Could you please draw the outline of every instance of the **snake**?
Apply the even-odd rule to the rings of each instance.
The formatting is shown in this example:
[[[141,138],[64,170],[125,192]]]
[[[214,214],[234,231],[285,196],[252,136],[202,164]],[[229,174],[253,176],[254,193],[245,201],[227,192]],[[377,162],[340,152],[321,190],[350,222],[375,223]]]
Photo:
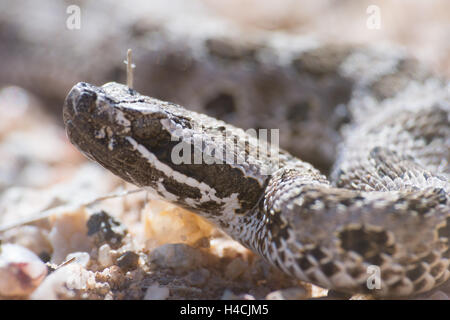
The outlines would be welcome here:
[[[175,3],[164,14],[156,4],[148,10],[130,10],[124,5],[107,1],[81,2],[82,29],[62,31],[66,3],[48,0],[45,7],[34,8],[34,1],[17,1],[0,11],[0,52],[1,63],[0,84],[14,84],[28,89],[59,117],[62,100],[65,126],[70,140],[84,154],[125,180],[150,190],[167,200],[202,215],[238,241],[293,277],[327,288],[350,293],[362,292],[380,296],[408,296],[433,289],[449,278],[449,221],[450,133],[449,119],[450,85],[448,80],[433,73],[398,46],[383,44],[356,45],[330,42],[313,36],[243,29],[210,14],[200,14],[183,7],[184,15],[174,14],[182,1]],[[134,48],[135,91],[123,86],[123,48]],[[279,147],[267,145],[246,130],[279,129]],[[189,164],[172,161],[172,152],[180,150],[196,150],[203,162]],[[377,267],[381,285],[369,289],[373,266]],[[212,150],[233,150],[228,158]],[[100,88],[86,83],[99,84],[114,80]]]
[[[381,296],[404,296],[429,290],[449,279],[450,187],[447,177],[436,168],[443,164],[436,160],[448,153],[450,108],[448,103],[439,103],[432,106],[412,105],[393,108],[358,125],[345,143],[333,174],[333,183],[310,164],[273,145],[266,146],[252,134],[215,118],[189,110],[181,106],[142,95],[124,85],[112,82],[99,87],[81,81],[71,89],[63,105],[63,118],[69,139],[82,153],[124,180],[146,189],[164,199],[195,212],[210,221],[232,237],[293,277],[327,288],[345,292],[363,292]],[[377,290],[367,284],[371,265],[379,268],[380,284]]]

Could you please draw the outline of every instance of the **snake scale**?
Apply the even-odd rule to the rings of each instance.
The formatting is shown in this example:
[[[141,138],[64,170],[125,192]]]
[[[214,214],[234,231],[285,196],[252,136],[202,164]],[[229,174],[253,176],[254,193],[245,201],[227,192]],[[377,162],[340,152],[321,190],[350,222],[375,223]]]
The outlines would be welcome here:
[[[32,37],[35,26],[17,25],[17,16],[0,17],[4,32],[0,32],[0,39],[10,44],[8,50],[0,50],[0,58],[5,62],[0,82],[17,83],[39,94],[50,104],[61,99],[73,83],[81,81],[100,83],[112,80],[122,81],[120,59],[125,48],[132,47],[136,55],[136,92],[114,82],[98,87],[82,82],[72,88],[64,103],[64,120],[69,138],[82,152],[125,180],[154,191],[165,199],[198,213],[214,223],[231,236],[292,276],[332,289],[348,292],[366,292],[380,296],[405,296],[430,290],[449,278],[450,205],[449,201],[450,149],[450,85],[448,80],[437,78],[399,48],[384,45],[360,46],[330,44],[308,37],[274,33],[246,33],[214,19],[187,21],[166,18],[138,19],[120,24],[121,38],[109,20],[115,14],[105,10],[106,19],[96,18],[97,25],[106,29],[85,39],[82,46],[76,33],[54,34],[51,27],[37,37]],[[211,156],[211,150],[232,146],[233,154],[223,163],[178,164],[171,160],[172,151],[180,141],[205,157]],[[281,148],[276,161],[263,151],[256,158],[248,151],[260,143],[240,128],[279,128]],[[369,266],[380,267],[381,289],[370,290],[367,284]],[[137,91],[189,107],[193,112],[177,105],[141,95]],[[24,60],[33,62],[25,71],[20,63]],[[49,53],[47,48],[54,48],[58,54]],[[205,143],[195,145],[196,137]]]

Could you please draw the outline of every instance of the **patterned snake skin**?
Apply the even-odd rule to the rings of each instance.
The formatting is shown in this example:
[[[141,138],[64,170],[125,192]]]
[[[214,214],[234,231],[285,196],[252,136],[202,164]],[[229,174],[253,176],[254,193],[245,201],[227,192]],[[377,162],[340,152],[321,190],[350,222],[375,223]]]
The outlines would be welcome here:
[[[449,201],[450,151],[450,82],[432,75],[400,49],[390,46],[363,47],[329,44],[313,38],[274,33],[244,32],[236,27],[215,19],[173,19],[152,14],[153,19],[138,17],[97,33],[87,24],[90,36],[79,46],[80,34],[49,27],[39,38],[33,37],[33,26],[28,26],[10,9],[10,16],[0,15],[0,40],[10,44],[7,51],[0,49],[0,58],[4,63],[0,83],[16,83],[35,92],[51,103],[60,102],[73,83],[80,81],[101,83],[113,80],[124,82],[122,58],[126,47],[134,48],[137,68],[135,82],[137,91],[180,104],[200,113],[196,114],[181,107],[143,96],[113,82],[100,88],[81,83],[71,90],[64,105],[64,119],[70,139],[81,151],[127,181],[152,189],[166,199],[199,213],[215,223],[234,238],[252,249],[289,274],[324,287],[350,292],[367,292],[381,296],[404,296],[429,290],[449,278],[450,205]],[[188,145],[194,135],[228,145],[241,140],[256,144],[256,140],[238,128],[280,128],[281,151],[279,169],[274,171],[270,156],[248,157],[246,147],[238,143],[236,155],[243,155],[244,163],[236,167],[231,160],[219,165],[175,165],[169,157],[177,131],[181,129]],[[368,269],[371,264],[380,267],[381,289],[371,290],[367,287]],[[107,26],[109,20],[103,17],[120,16],[108,7],[97,18],[97,26]],[[222,131],[231,133],[232,140],[221,141]],[[213,118],[218,118],[234,125],[228,125]]]
[[[315,168],[282,150],[276,159],[270,149],[256,157],[249,151],[258,146],[257,139],[248,135],[242,130],[210,117],[187,110],[180,106],[143,96],[123,85],[111,82],[100,88],[80,82],[68,93],[63,112],[67,133],[72,143],[87,156],[127,181],[146,188],[165,199],[198,213],[214,223],[231,236],[289,274],[324,287],[351,292],[368,292],[368,267],[374,264],[381,270],[381,287],[373,294],[399,296],[429,290],[449,278],[449,238],[450,208],[448,179],[436,173],[437,159],[448,153],[449,131],[449,105],[435,105],[430,108],[404,106],[385,114],[390,117],[362,122],[355,130],[358,139],[348,139],[335,174],[335,187]],[[181,144],[189,147],[188,162],[176,163],[172,152]],[[222,162],[208,161],[193,162],[195,152]],[[231,154],[225,156],[218,150],[232,150]]]

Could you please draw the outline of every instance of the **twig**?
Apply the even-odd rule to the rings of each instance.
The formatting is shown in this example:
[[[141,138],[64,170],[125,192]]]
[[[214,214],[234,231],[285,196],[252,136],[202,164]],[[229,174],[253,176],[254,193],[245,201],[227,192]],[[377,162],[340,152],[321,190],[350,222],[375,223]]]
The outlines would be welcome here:
[[[124,62],[127,66],[127,85],[129,89],[133,89],[133,70],[136,66],[132,63],[132,51],[133,50],[129,49],[127,51],[127,60],[124,61]]]

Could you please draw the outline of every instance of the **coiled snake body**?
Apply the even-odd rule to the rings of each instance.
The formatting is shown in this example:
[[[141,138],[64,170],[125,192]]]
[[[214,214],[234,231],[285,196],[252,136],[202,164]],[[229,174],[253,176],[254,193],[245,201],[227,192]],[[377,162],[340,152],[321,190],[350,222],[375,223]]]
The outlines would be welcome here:
[[[165,199],[198,213],[213,222],[234,238],[289,274],[324,287],[350,292],[368,292],[378,295],[400,296],[426,291],[445,281],[449,276],[450,205],[449,200],[450,185],[446,176],[450,131],[449,123],[450,107],[447,101],[424,107],[420,104],[393,106],[379,116],[374,115],[356,124],[348,136],[335,167],[332,185],[316,168],[281,150],[276,159],[272,157],[273,147],[255,157],[249,150],[259,147],[258,140],[242,130],[205,115],[189,111],[180,106],[144,96],[117,83],[109,83],[101,87],[79,82],[69,93],[64,104],[64,120],[69,138],[83,153],[125,180],[153,191]],[[179,163],[173,160],[173,151],[180,144],[203,157],[218,158],[222,153],[213,150],[232,149],[232,154],[222,158],[224,162]],[[381,286],[373,290],[368,285],[368,267],[374,265],[380,269]]]

